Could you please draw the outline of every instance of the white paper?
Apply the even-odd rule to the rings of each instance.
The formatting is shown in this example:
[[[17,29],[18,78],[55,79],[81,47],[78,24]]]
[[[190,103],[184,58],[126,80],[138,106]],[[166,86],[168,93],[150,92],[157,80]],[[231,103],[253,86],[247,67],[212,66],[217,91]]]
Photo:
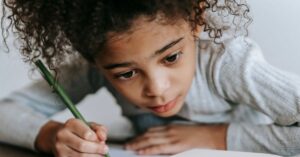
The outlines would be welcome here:
[[[245,152],[229,151],[211,150],[195,149],[193,149],[188,151],[172,156],[173,157],[281,157],[279,156],[270,154],[256,153]]]
[[[231,151],[212,150],[202,149],[191,149],[193,150],[186,151],[182,153],[180,153],[176,155],[170,156],[173,157],[281,157],[279,156],[270,154],[258,153],[243,152]],[[110,157],[168,157],[166,156],[161,156],[157,155],[151,156],[140,156],[131,151],[127,151],[123,149],[121,145],[109,145],[110,149],[109,151]]]
[[[122,146],[120,145],[116,145],[110,144],[109,147],[109,153],[110,157],[168,157],[166,156],[161,156],[157,155],[149,156],[143,156],[135,154],[133,151],[130,151],[124,150]]]

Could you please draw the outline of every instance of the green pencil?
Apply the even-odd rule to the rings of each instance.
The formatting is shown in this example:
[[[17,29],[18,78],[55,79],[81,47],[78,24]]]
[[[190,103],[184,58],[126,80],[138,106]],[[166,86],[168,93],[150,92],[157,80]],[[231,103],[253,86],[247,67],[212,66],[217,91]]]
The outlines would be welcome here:
[[[47,69],[44,65],[41,60],[37,60],[35,63],[35,64],[39,69],[42,74],[42,75],[46,81],[47,81],[49,85],[53,87],[56,93],[57,93],[64,103],[74,116],[76,118],[82,120],[85,124],[89,125],[82,115],[81,114],[77,109],[62,87],[54,78],[50,72]],[[106,153],[105,157],[109,157],[108,153],[107,155]]]

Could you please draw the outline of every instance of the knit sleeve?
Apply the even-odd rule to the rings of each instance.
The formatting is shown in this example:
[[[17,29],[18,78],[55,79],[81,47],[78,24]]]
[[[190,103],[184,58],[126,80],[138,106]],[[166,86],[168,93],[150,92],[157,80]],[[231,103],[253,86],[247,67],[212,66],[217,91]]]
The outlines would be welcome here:
[[[225,50],[219,59],[216,64],[215,72],[213,80],[217,91],[224,98],[239,104],[246,104],[255,109],[267,115],[279,125],[292,125],[300,120],[299,108],[300,102],[300,77],[283,71],[276,68],[266,62],[263,57],[260,49],[252,40],[241,38],[231,41],[225,45]]]
[[[60,99],[53,91],[53,90],[45,81],[41,79],[24,88],[14,92],[0,101],[0,120],[1,124],[0,131],[0,141],[2,142],[27,148],[34,150],[34,145],[35,139],[38,134],[40,129],[49,119],[49,117],[61,110],[65,109],[65,106]],[[79,66],[64,66],[60,71],[58,77],[60,82],[74,103],[78,103],[85,96],[89,93],[93,93],[102,86],[101,82],[101,78],[98,79],[98,83],[93,83],[93,80],[89,79],[92,72],[90,68],[84,65]],[[95,82],[95,76],[94,77],[94,82]]]
[[[227,133],[227,149],[229,150],[240,151],[253,152],[268,153],[275,154],[283,156],[292,156],[300,154],[300,130],[299,126],[282,126],[274,124],[266,125],[257,125],[246,123],[230,123]]]
[[[230,101],[239,104],[245,104],[260,112],[261,112],[270,117],[275,123],[271,125],[258,126],[253,124],[230,124],[227,137],[228,149],[234,150],[266,152],[284,155],[289,155],[297,153],[300,153],[300,128],[296,125],[300,120],[299,108],[300,104],[300,79],[299,77],[280,70],[267,63],[264,59],[260,49],[255,42],[248,39],[238,38],[225,44],[225,50],[217,62],[213,80],[214,80],[216,90],[221,96]]]

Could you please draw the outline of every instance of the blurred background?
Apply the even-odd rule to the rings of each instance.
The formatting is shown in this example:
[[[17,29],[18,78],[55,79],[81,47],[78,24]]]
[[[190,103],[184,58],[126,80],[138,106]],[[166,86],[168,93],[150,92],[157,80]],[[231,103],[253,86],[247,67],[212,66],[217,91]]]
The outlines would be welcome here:
[[[300,75],[300,42],[299,38],[300,36],[300,21],[299,17],[300,13],[300,0],[247,0],[250,6],[251,14],[253,18],[253,22],[249,29],[250,29],[250,37],[254,39],[261,47],[266,59],[273,65],[281,69]],[[4,97],[13,91],[23,87],[29,84],[36,79],[34,75],[30,77],[28,65],[24,64],[17,50],[13,45],[13,40],[10,35],[9,41],[10,53],[4,53],[3,51],[5,48],[2,42],[0,45],[0,99]],[[101,90],[94,96],[88,99],[85,104],[93,104],[95,106],[83,107],[82,111],[96,114],[100,111],[105,111],[102,116],[112,117],[111,115],[113,112],[120,113],[119,109],[111,106],[114,102],[105,90]],[[105,105],[95,105],[100,96],[105,99]],[[88,114],[92,118],[96,118],[92,114]],[[114,119],[109,118],[113,121]]]

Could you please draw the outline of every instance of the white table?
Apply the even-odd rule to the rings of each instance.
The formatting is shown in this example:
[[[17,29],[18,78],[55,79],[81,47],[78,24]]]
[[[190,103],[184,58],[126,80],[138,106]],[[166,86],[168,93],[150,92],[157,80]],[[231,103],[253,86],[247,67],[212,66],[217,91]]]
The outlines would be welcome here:
[[[43,154],[39,154],[29,150],[24,149],[17,147],[12,146],[3,144],[0,144],[0,157],[45,157],[45,155]],[[113,157],[167,157],[165,156],[140,156],[136,155],[132,152],[126,151],[122,149],[122,146],[113,144],[111,144],[109,145],[110,149],[110,156]]]

